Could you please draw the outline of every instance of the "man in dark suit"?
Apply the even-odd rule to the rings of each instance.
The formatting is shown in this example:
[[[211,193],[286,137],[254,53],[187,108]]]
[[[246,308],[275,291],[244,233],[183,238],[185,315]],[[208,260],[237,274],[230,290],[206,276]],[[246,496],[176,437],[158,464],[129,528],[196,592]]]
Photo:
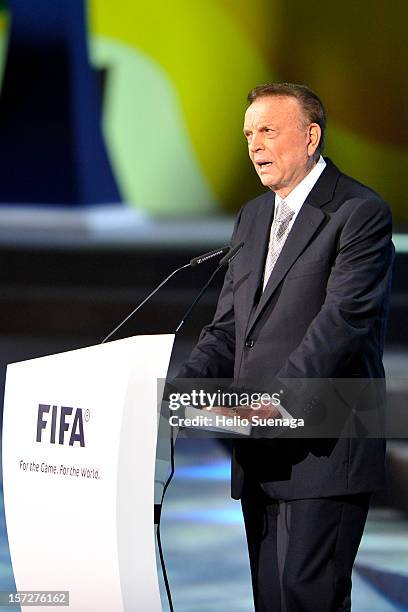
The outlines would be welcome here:
[[[213,321],[203,329],[198,343],[178,376],[200,378],[232,378],[263,390],[276,391],[275,381],[348,378],[383,379],[382,356],[393,253],[390,210],[381,197],[372,190],[340,172],[330,160],[321,158],[327,117],[320,99],[307,87],[290,84],[270,84],[250,91],[244,126],[251,161],[268,192],[245,205],[238,215],[231,243],[245,245],[229,266]],[[283,435],[275,439],[252,439],[235,442],[232,470],[232,496],[241,498],[249,550],[255,606],[257,612],[327,612],[350,609],[351,572],[366,520],[370,494],[384,483],[384,440],[373,437],[291,438]],[[297,400],[292,407],[307,424],[319,407],[319,402]],[[291,412],[290,395],[281,402]],[[270,415],[277,414],[271,405]]]

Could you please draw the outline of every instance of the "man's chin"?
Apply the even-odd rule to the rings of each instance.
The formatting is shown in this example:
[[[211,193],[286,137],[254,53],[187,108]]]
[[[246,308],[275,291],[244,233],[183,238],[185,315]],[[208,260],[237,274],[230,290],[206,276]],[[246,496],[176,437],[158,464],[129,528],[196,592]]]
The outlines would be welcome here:
[[[258,175],[263,186],[268,188],[272,190],[275,190],[276,186],[276,183],[271,176],[265,175]]]

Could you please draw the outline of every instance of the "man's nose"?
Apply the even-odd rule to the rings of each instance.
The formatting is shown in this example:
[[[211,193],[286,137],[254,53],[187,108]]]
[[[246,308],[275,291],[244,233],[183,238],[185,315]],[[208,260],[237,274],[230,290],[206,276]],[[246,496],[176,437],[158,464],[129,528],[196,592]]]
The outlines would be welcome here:
[[[263,142],[262,135],[257,133],[254,133],[251,138],[249,145],[249,148],[251,152],[255,152],[263,148]]]

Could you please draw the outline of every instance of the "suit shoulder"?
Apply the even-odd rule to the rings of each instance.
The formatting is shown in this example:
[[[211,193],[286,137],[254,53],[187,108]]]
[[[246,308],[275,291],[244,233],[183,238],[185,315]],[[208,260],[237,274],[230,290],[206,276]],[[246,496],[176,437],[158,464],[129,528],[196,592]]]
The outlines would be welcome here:
[[[349,198],[359,198],[376,202],[380,205],[388,206],[380,194],[379,194],[373,189],[361,182],[341,172],[340,175],[337,187],[343,194],[345,196]]]
[[[391,217],[391,210],[385,199],[373,189],[359,181],[341,172],[337,186],[337,190],[341,194],[343,202],[347,202],[355,208],[365,208],[366,212],[370,211],[375,214],[375,213],[389,217]]]

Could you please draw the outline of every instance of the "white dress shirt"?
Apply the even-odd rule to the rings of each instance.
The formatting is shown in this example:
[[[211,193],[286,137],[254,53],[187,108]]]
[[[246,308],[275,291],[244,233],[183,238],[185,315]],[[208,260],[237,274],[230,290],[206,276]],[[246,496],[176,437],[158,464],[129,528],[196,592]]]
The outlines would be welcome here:
[[[294,213],[288,228],[288,233],[289,233],[300,210],[307,197],[325,168],[326,163],[321,155],[318,161],[312,169],[292,191],[285,198],[281,198],[278,194],[275,194],[275,202],[274,219],[276,218],[279,212],[279,206],[283,199],[284,199],[286,203]]]

